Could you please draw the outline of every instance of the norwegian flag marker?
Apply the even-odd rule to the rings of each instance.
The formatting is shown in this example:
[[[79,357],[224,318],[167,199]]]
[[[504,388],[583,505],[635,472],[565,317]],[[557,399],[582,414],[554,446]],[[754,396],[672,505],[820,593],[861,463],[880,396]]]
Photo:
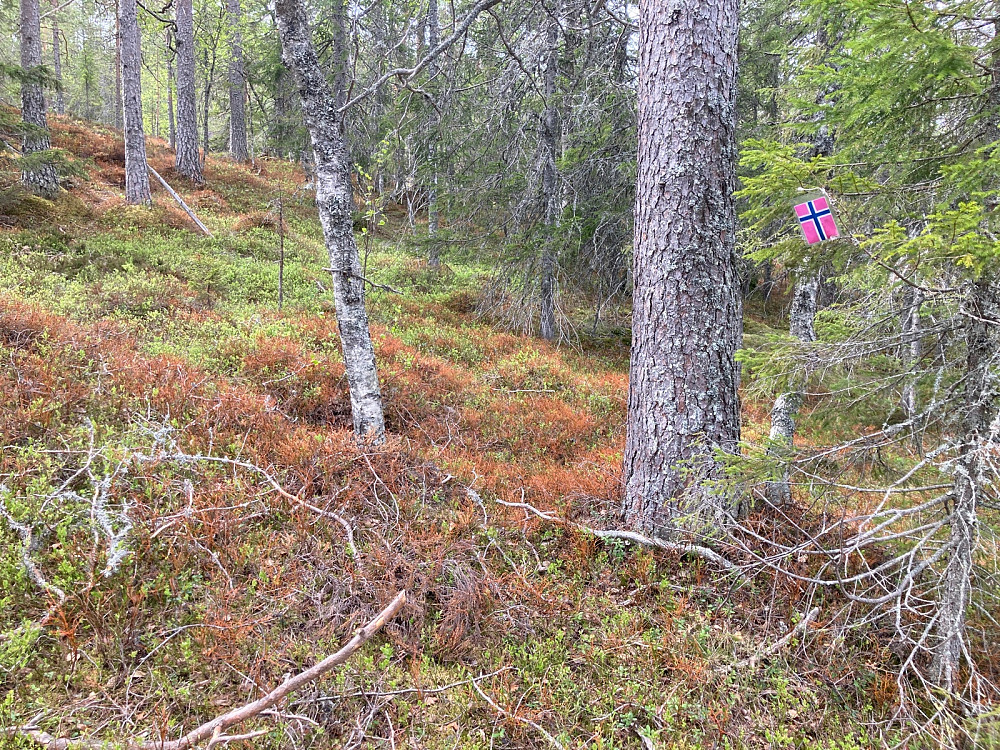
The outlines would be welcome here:
[[[839,231],[827,198],[822,196],[794,206],[795,211],[804,235],[806,242],[810,245],[839,237]]]

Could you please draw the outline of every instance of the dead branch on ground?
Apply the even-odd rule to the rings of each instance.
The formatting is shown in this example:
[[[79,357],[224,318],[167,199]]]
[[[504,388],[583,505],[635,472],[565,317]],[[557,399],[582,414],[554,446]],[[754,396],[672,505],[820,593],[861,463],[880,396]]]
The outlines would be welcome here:
[[[400,611],[406,602],[406,591],[401,591],[373,620],[355,632],[351,640],[338,651],[304,671],[287,679],[261,698],[216,717],[175,740],[129,740],[123,746],[129,750],[187,750],[206,740],[210,740],[210,746],[256,736],[253,732],[238,737],[222,734],[229,728],[253,718],[270,709],[292,693],[321,677],[346,661]],[[60,738],[36,728],[25,726],[2,731],[31,739],[48,750],[109,750],[122,747],[122,743],[114,741]]]

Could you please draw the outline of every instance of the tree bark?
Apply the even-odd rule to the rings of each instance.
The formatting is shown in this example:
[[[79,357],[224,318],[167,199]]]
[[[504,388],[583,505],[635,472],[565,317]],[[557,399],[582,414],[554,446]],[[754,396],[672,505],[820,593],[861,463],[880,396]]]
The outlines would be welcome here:
[[[639,13],[638,166],[635,230],[633,324],[627,442],[624,457],[626,520],[636,529],[663,534],[688,524],[680,517],[719,509],[726,501],[700,486],[700,480],[718,473],[712,450],[737,451],[740,432],[738,387],[739,372],[734,356],[742,340],[742,306],[735,248],[735,138],[738,0],[680,0],[672,5],[642,0]]]
[[[178,0],[176,10],[177,88],[177,109],[175,169],[181,175],[199,184],[204,182],[198,148],[195,78],[195,52],[193,22],[193,7],[192,0]]]
[[[316,170],[317,204],[332,271],[335,303],[351,400],[355,434],[380,445],[385,439],[385,423],[373,348],[366,311],[364,281],[353,229],[352,216],[354,205],[350,173],[350,156],[337,103],[344,100],[345,92],[332,90],[321,69],[311,38],[301,0],[276,0],[276,11],[284,61],[293,74],[299,93],[306,125],[310,133]],[[335,23],[343,24],[344,14],[335,16]]]
[[[978,539],[978,505],[985,488],[995,483],[995,454],[1000,435],[1000,324],[1000,278],[994,273],[988,273],[971,285],[964,309],[966,349],[965,385],[962,424],[962,441],[954,467],[949,539],[950,551],[943,578],[936,625],[937,644],[932,665],[932,676],[940,687],[954,693],[960,680],[963,657],[968,657],[966,634],[966,614],[971,601],[973,565]],[[1000,48],[994,48],[991,58],[991,84],[988,94],[991,114],[987,119],[983,137],[988,144],[1000,138]],[[1000,16],[993,21],[994,34],[1000,34]]]
[[[59,115],[65,115],[65,98],[63,89],[62,64],[60,37],[61,35],[57,17],[55,10],[58,6],[59,0],[52,0],[51,3],[53,7],[52,18],[53,75],[58,85],[55,93],[54,112]]]
[[[41,84],[23,81],[21,85],[22,119],[26,129],[22,139],[22,152],[27,162],[21,174],[21,183],[37,195],[48,198],[58,195],[59,185],[54,165],[44,156],[51,148],[44,95]],[[39,68],[42,63],[42,53],[39,0],[20,0],[20,60],[22,69],[26,71]]]
[[[430,185],[427,192],[428,208],[428,235],[432,240],[437,233],[439,222],[437,199],[438,185],[438,170],[437,166],[439,117],[436,109],[432,109],[429,125],[428,150],[428,158],[430,169]],[[429,0],[426,20],[428,31],[428,49],[435,49],[440,42],[440,30],[438,0]],[[431,241],[429,248],[428,262],[429,268],[440,269],[440,249],[436,242]],[[427,67],[431,81],[435,83],[440,70],[436,59]]]
[[[173,52],[168,49],[167,64],[167,96],[169,139],[169,145],[171,149],[176,149],[176,126],[174,106],[175,90],[174,80],[175,82],[173,59]],[[170,41],[170,33],[168,30],[167,36],[168,48]]]
[[[119,14],[122,103],[124,127],[126,187],[126,199],[128,203],[151,205],[151,199],[143,123],[141,85],[141,43],[136,0],[119,0]]]
[[[785,458],[785,454],[793,448],[796,418],[802,402],[802,394],[798,392],[789,392],[778,395],[774,403],[771,413],[771,425],[769,435],[771,443],[770,453],[780,460]],[[780,508],[789,503],[791,499],[790,474],[786,465],[780,479],[767,482],[765,489],[768,501],[772,506]]]
[[[202,122],[203,145],[200,157],[200,164],[203,170],[210,150],[210,112],[212,91],[215,79],[215,74],[219,37],[216,36],[210,48],[206,45],[204,52],[203,64],[205,76],[202,99],[202,107],[203,111]]]
[[[968,656],[966,638],[966,613],[971,600],[974,556],[978,539],[978,504],[985,487],[990,485],[991,462],[1000,438],[1000,382],[997,377],[1000,319],[1000,294],[994,278],[987,277],[973,284],[965,310],[966,366],[963,412],[963,437],[955,467],[949,537],[950,552],[943,578],[936,630],[939,641],[934,655],[933,675],[939,686],[950,692],[957,689],[963,658]]]
[[[230,32],[229,98],[230,102],[230,130],[229,143],[230,157],[239,162],[245,162],[249,160],[247,137],[246,96],[246,87],[241,28],[241,13],[240,0],[227,0],[227,8]]]
[[[547,230],[540,263],[540,335],[544,340],[553,341],[557,336],[555,308],[556,285],[555,281],[556,259],[554,230],[558,223],[559,201],[557,186],[558,179],[556,163],[559,132],[559,113],[556,100],[558,67],[559,21],[560,2],[557,0],[548,20],[546,34],[546,57],[543,81],[543,92],[545,99],[545,108],[542,115],[541,142],[542,197],[544,204],[544,222]]]
[[[815,319],[818,308],[818,296],[820,280],[816,274],[801,276],[796,282],[789,317],[791,335],[803,342],[812,342],[816,340]]]
[[[115,75],[115,90],[114,126],[118,129],[124,129],[124,122],[123,105],[124,97],[122,77],[122,31],[121,24],[122,10],[120,0],[115,0],[115,22],[116,26],[115,33],[116,54]]]
[[[796,279],[789,317],[791,335],[803,343],[813,342],[817,338],[814,324],[818,306],[820,279],[817,274],[809,274]],[[769,436],[772,446],[768,452],[782,460],[793,447],[797,415],[804,397],[793,380],[792,386],[794,390],[780,394],[776,399],[771,412],[771,425]],[[767,482],[765,489],[768,501],[772,506],[780,507],[791,501],[790,474],[786,465],[780,478]]]
[[[919,408],[917,390],[917,369],[923,353],[921,331],[921,322],[920,313],[923,302],[923,291],[909,287],[904,290],[905,299],[901,327],[903,336],[904,360],[907,364],[909,372],[902,390],[901,404],[906,418],[910,423],[912,445],[917,454],[922,453],[921,425],[917,423]]]

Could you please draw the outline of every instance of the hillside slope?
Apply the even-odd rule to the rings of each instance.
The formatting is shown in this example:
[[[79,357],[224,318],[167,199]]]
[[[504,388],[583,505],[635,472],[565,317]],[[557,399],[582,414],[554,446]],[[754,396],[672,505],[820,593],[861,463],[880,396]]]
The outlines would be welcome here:
[[[797,592],[763,579],[739,586],[703,561],[611,543],[502,503],[525,503],[598,528],[616,526],[627,378],[627,346],[559,348],[495,330],[472,313],[485,270],[454,262],[447,274],[432,274],[392,236],[362,238],[369,278],[400,292],[372,289],[370,307],[392,438],[384,449],[359,448],[354,441],[319,228],[299,174],[287,162],[267,161],[255,169],[209,158],[205,190],[175,180],[164,144],[150,139],[151,162],[184,196],[216,236],[204,238],[161,190],[153,210],[124,206],[114,135],[56,117],[55,144],[88,161],[88,173],[54,204],[11,194],[0,208],[0,380],[8,397],[0,410],[3,521],[0,533],[0,727],[33,724],[59,737],[168,739],[259,694],[333,651],[400,589],[409,592],[407,608],[346,666],[245,726],[257,748],[344,747],[753,747],[848,748],[880,746],[895,694],[881,648],[815,633],[808,653],[797,642],[745,668],[726,669],[783,637]],[[281,194],[287,221],[283,310],[277,310],[278,244],[273,203]],[[31,745],[0,732],[0,746]]]

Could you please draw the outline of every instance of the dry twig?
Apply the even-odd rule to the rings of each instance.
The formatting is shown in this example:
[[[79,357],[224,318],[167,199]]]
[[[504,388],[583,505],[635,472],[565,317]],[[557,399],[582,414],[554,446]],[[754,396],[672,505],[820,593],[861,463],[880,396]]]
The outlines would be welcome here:
[[[335,653],[302,672],[285,680],[277,687],[257,700],[232,710],[205,723],[176,740],[129,740],[124,745],[115,741],[60,738],[30,726],[3,730],[7,735],[16,734],[30,739],[48,750],[107,750],[124,747],[128,750],[188,750],[206,739],[210,740],[210,746],[255,736],[257,733],[248,733],[239,737],[224,735],[225,730],[259,715],[277,704],[289,695],[317,679],[348,660],[354,653],[402,609],[406,601],[405,591],[401,591],[373,620],[355,632],[351,640]]]

